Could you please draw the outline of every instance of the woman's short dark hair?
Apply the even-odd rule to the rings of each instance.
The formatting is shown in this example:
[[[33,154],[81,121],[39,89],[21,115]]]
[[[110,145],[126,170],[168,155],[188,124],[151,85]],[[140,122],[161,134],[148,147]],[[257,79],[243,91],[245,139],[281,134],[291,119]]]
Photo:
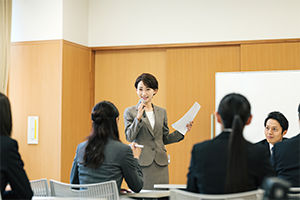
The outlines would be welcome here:
[[[137,78],[134,85],[137,90],[137,88],[140,81],[141,81],[148,87],[154,90],[158,89],[158,82],[156,78],[152,75],[148,73],[144,73],[137,77]]]
[[[105,157],[103,153],[104,148],[108,140],[108,138],[112,138],[114,140],[120,141],[119,138],[118,126],[116,120],[119,116],[119,112],[117,108],[116,108],[114,104],[108,101],[102,101],[95,105],[92,111],[91,118],[93,122],[93,128],[91,134],[87,138],[88,140],[85,149],[84,157],[83,158],[84,162],[83,162],[86,167],[92,168],[96,168],[100,166],[104,160]]]
[[[274,112],[269,113],[267,117],[264,122],[264,126],[266,127],[266,124],[269,119],[273,119],[277,121],[280,125],[282,129],[282,133],[286,130],[288,130],[289,124],[288,120],[286,118],[282,113],[278,111],[274,111]]]
[[[246,191],[248,190],[248,176],[247,157],[247,153],[246,148],[247,142],[243,136],[243,130],[248,120],[251,115],[251,108],[250,104],[247,99],[243,95],[232,93],[225,96],[221,101],[218,110],[223,122],[224,128],[232,128],[230,135],[228,149],[227,158],[226,177],[226,181],[224,191],[226,193],[234,193]]]
[[[10,137],[11,135],[12,127],[12,123],[11,108],[9,100],[3,93],[0,93],[0,135],[4,135]]]

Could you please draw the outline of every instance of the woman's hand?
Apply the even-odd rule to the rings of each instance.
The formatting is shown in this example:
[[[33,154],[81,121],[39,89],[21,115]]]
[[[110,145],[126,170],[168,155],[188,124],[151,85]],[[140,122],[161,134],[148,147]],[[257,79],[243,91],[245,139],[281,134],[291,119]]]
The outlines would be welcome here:
[[[129,189],[121,188],[121,191],[119,192],[124,193],[134,193]]]
[[[138,144],[133,142],[129,144],[131,147],[133,154],[134,158],[135,158],[139,159],[142,149],[138,147],[136,147],[134,146]]]
[[[192,125],[193,125],[193,121],[189,121],[191,122],[187,124],[186,127],[188,128],[187,132],[191,131]]]
[[[140,121],[143,116],[144,111],[145,109],[145,105],[143,101],[142,101],[139,106],[138,108],[137,119]]]

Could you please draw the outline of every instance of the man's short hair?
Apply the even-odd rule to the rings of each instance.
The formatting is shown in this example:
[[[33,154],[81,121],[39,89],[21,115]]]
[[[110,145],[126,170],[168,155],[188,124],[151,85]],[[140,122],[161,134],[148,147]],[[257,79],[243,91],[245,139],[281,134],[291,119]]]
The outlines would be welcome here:
[[[274,111],[274,112],[269,113],[266,119],[265,120],[264,125],[266,128],[266,124],[269,119],[273,119],[277,121],[280,125],[282,129],[282,134],[285,130],[289,130],[288,129],[289,124],[288,121],[284,115],[278,111]]]

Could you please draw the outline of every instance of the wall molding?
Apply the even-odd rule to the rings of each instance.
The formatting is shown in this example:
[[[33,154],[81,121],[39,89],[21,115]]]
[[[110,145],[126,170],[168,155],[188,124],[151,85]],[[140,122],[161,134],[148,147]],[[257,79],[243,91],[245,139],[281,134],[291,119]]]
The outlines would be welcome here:
[[[63,42],[63,44],[71,45],[72,46],[83,49],[88,50],[92,49],[86,46],[75,43],[67,40],[62,40]]]
[[[120,50],[141,49],[148,49],[169,48],[178,48],[195,47],[199,47],[220,46],[233,46],[251,44],[259,44],[278,43],[299,42],[300,42],[300,38],[294,38],[292,39],[282,39],[262,40],[255,40],[235,41],[217,42],[213,42],[193,43],[188,43],[168,44],[164,44],[144,45],[138,45],[118,46],[114,46],[94,47],[90,47],[91,49],[95,51],[116,50]]]
[[[61,39],[59,40],[44,40],[32,41],[16,42],[11,42],[11,46],[29,45],[43,44],[52,43],[58,43],[70,45],[75,47],[80,48],[87,50],[88,50],[92,49],[86,46],[75,43],[67,40]]]
[[[31,41],[15,42],[11,42],[11,46],[15,46],[26,45],[34,45],[38,44],[53,43],[58,43],[63,41],[61,40],[40,40],[38,41]]]
[[[142,49],[150,49],[171,48],[178,48],[199,47],[220,46],[230,46],[258,44],[284,43],[300,42],[300,38],[293,38],[291,39],[282,39],[260,40],[254,40],[236,41],[214,42],[192,43],[186,43],[168,44],[164,44],[142,45],[136,45],[114,46],[93,47],[89,47],[72,42],[63,39],[59,40],[47,40],[33,41],[17,42],[13,42],[12,41],[11,46],[23,45],[29,45],[45,43],[50,43],[61,42],[64,44],[75,46],[80,48],[87,49],[94,51],[120,50]]]

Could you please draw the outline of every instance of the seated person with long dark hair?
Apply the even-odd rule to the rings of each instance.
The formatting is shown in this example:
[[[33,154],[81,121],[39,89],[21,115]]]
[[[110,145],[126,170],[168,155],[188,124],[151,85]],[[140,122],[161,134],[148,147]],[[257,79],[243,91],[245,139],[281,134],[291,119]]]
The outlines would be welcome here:
[[[0,93],[0,183],[2,199],[32,199],[33,194],[28,178],[24,169],[24,164],[18,151],[18,145],[17,141],[11,138],[12,125],[12,121],[10,103],[8,99],[4,94]],[[10,186],[11,190],[5,191],[7,184],[11,185]]]
[[[197,144],[193,148],[191,162],[188,175],[187,190],[193,192],[207,194],[218,194],[235,193],[259,189],[265,176],[275,176],[274,170],[270,163],[267,153],[262,146],[253,144],[245,140],[243,136],[243,132],[244,126],[250,124],[252,118],[250,105],[247,99],[243,95],[232,93],[227,95],[221,100],[216,116],[217,120],[221,125],[222,132],[214,139]]]
[[[136,143],[132,143],[131,147],[121,142],[119,138],[118,126],[119,122],[119,113],[116,107],[111,102],[103,101],[94,106],[91,117],[93,122],[92,127],[92,131],[85,142],[79,144],[77,148],[71,172],[70,180],[71,184],[87,184],[103,182],[112,180],[116,180],[120,192],[120,190],[122,181],[124,177],[129,188],[135,192],[139,192],[143,186],[143,175],[138,160],[141,152],[140,148],[134,146]]]

